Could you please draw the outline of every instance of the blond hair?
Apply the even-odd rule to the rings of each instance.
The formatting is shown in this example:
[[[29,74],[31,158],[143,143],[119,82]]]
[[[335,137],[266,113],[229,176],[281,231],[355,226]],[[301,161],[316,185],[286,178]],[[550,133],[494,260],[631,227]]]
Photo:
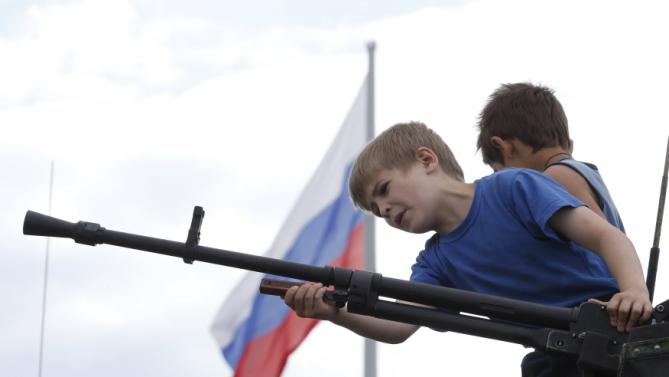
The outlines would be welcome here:
[[[437,156],[441,169],[448,175],[460,181],[464,180],[463,172],[449,147],[440,136],[421,122],[398,123],[383,132],[370,142],[366,146],[358,156],[353,166],[349,180],[349,193],[354,205],[359,208],[367,211],[371,210],[365,200],[365,189],[376,174],[383,169],[406,169],[416,161],[416,151],[421,147],[426,147],[432,150]]]

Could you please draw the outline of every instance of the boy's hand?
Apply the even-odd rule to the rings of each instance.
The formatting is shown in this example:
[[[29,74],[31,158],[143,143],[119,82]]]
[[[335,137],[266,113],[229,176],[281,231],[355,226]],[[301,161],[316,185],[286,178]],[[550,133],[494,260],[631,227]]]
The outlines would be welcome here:
[[[298,316],[326,320],[332,320],[337,314],[339,309],[332,304],[323,301],[323,296],[326,291],[322,284],[306,283],[300,286],[293,286],[287,291],[284,297],[284,301],[289,307],[295,311]]]
[[[649,299],[648,292],[646,289],[636,289],[632,288],[620,292],[614,295],[608,303],[593,299],[588,301],[598,304],[605,305],[609,314],[611,326],[616,327],[619,332],[624,332],[629,331],[639,322],[644,322],[649,320],[652,314],[653,308]]]

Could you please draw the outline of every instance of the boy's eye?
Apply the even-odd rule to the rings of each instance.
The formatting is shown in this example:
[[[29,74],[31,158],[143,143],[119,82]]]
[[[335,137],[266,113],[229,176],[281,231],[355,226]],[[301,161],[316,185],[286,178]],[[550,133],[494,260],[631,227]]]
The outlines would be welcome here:
[[[380,195],[386,195],[388,191],[389,182],[386,182],[381,185],[379,192],[380,190]]]

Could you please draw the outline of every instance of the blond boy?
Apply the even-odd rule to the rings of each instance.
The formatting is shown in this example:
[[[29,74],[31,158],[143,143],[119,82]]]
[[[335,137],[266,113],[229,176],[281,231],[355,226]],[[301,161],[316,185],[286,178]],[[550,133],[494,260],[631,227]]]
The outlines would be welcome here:
[[[640,264],[633,246],[623,233],[586,207],[550,178],[530,169],[505,169],[471,183],[464,182],[462,171],[447,145],[438,135],[421,123],[413,122],[395,125],[382,133],[364,148],[353,167],[349,183],[350,194],[355,205],[384,219],[390,226],[412,233],[436,232],[427,242],[412,268],[411,280],[556,306],[574,306],[591,298],[610,299],[607,306],[612,324],[620,331],[629,330],[637,321],[649,319],[652,311]],[[300,316],[328,320],[366,337],[389,343],[401,343],[417,330],[417,326],[356,315],[323,302],[322,297],[325,290],[319,283],[290,288],[284,300]],[[577,375],[575,360],[558,358],[545,362],[523,364],[523,375]]]

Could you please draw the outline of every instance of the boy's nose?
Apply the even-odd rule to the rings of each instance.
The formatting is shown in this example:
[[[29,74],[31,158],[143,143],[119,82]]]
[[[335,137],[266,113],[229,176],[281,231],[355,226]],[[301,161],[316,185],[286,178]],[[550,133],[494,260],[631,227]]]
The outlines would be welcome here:
[[[386,218],[390,217],[391,209],[390,205],[383,205],[381,208],[381,217]]]

